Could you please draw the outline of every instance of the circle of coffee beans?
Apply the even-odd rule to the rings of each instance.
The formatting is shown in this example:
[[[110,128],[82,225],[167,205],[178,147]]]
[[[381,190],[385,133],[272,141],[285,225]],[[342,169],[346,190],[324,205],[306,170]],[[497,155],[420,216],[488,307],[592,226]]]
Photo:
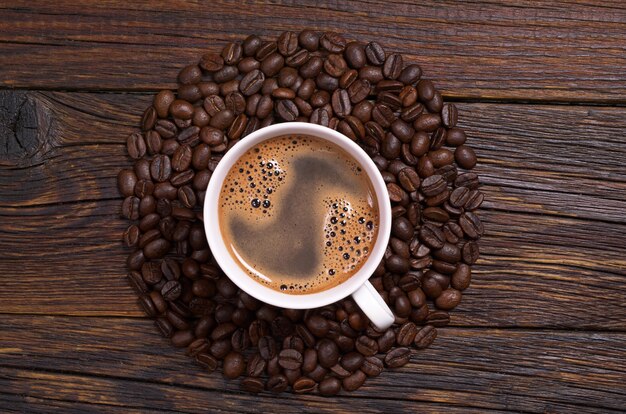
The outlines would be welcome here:
[[[177,90],[161,90],[141,117],[141,129],[127,137],[127,150],[135,165],[118,173],[118,188],[124,198],[120,214],[132,222],[122,236],[128,249],[129,282],[139,294],[139,303],[161,333],[209,372],[220,368],[226,378],[240,378],[241,388],[250,392],[273,392],[318,393],[325,396],[358,389],[368,377],[378,376],[384,369],[405,366],[414,351],[426,349],[437,337],[437,329],[450,323],[449,311],[458,305],[471,281],[471,266],[479,257],[478,243],[484,228],[475,212],[484,200],[476,173],[467,172],[476,165],[476,156],[457,124],[457,109],[453,103],[445,103],[431,81],[422,78],[422,69],[416,64],[405,64],[402,55],[385,50],[379,43],[350,41],[337,33],[285,32],[273,41],[251,35],[242,42],[229,43],[219,52],[209,52],[179,72]],[[237,288],[214,262],[205,237],[202,215],[206,187],[220,159],[228,149],[254,131],[271,124],[292,121],[311,122],[335,129],[358,143],[370,155],[386,182],[393,215],[391,238],[385,256],[370,280],[396,315],[394,325],[383,333],[374,327],[350,297],[323,308],[306,310],[281,309],[263,303]]]

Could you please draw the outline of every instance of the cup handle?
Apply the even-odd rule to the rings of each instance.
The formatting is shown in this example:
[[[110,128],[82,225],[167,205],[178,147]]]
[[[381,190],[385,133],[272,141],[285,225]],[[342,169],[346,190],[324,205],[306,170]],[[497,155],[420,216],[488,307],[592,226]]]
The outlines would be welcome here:
[[[366,281],[363,285],[352,294],[354,300],[376,328],[381,331],[383,331],[390,327],[394,323],[395,318],[392,312],[380,295],[369,281]]]

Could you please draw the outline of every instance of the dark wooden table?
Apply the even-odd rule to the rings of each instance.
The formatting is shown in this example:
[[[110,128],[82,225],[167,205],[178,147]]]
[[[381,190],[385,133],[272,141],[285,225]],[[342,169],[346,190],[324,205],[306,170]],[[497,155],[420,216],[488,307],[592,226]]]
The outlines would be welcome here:
[[[626,7],[623,1],[439,2],[383,1],[302,3],[214,2],[74,2],[61,0],[52,2],[0,1],[0,389],[0,412],[84,412],[95,413],[172,412],[533,412],[608,412],[626,410]],[[471,288],[431,348],[414,354],[411,364],[368,381],[361,390],[334,398],[240,393],[238,383],[203,371],[161,337],[143,315],[125,278],[125,252],[119,239],[126,223],[119,218],[120,199],[114,182],[118,170],[128,165],[124,142],[156,90],[172,86],[178,69],[205,52],[252,33],[273,36],[284,30],[307,28],[337,31],[379,41],[389,49],[407,54],[460,110],[460,122],[480,156],[479,168],[487,200],[481,212],[487,231]]]

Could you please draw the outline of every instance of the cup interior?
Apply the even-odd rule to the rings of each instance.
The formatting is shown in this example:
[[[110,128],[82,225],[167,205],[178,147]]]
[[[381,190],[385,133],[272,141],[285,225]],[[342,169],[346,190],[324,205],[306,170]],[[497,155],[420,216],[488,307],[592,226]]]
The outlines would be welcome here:
[[[252,133],[237,143],[224,155],[211,177],[205,197],[204,212],[204,225],[209,246],[216,261],[230,279],[241,289],[252,296],[266,303],[283,308],[302,309],[320,307],[337,301],[353,293],[371,276],[382,259],[389,240],[391,228],[391,208],[385,183],[379,171],[369,156],[354,142],[345,136],[329,128],[313,124],[297,122],[291,122],[266,127]],[[237,262],[231,255],[224,241],[219,223],[219,195],[225,179],[233,164],[248,150],[263,141],[287,134],[305,134],[329,141],[340,147],[359,163],[369,178],[376,195],[379,213],[379,225],[377,237],[369,256],[357,272],[340,284],[329,289],[309,294],[292,294],[276,291],[253,279]]]

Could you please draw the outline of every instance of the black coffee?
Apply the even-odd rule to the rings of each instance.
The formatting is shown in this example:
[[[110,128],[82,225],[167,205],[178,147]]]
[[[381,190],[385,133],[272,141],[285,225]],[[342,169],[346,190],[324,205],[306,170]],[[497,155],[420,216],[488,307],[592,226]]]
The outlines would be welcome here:
[[[230,169],[220,194],[220,227],[232,255],[252,277],[276,290],[297,294],[315,293],[336,286],[357,272],[371,252],[377,235],[379,215],[376,197],[370,180],[359,164],[341,148],[325,140],[307,135],[286,135],[265,141],[248,150]]]

